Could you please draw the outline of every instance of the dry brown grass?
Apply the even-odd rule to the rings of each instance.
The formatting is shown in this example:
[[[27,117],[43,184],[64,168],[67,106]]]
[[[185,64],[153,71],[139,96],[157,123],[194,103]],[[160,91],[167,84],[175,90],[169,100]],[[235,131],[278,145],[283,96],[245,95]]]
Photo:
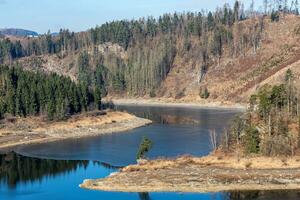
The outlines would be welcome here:
[[[13,122],[8,122],[4,120],[0,129],[0,148],[9,147],[24,144],[45,142],[69,138],[77,138],[105,134],[109,134],[126,131],[132,129],[146,125],[151,123],[151,121],[146,119],[138,118],[130,114],[124,112],[106,111],[102,111],[100,112],[90,112],[77,115],[63,121],[46,121],[39,117],[15,118]]]
[[[124,112],[105,112],[104,114],[96,116],[94,115],[86,114],[76,115],[65,121],[54,122],[52,123],[43,122],[39,122],[39,126],[32,131],[37,131],[37,132],[41,131],[45,131],[48,129],[57,130],[62,129],[60,130],[68,129],[72,129],[80,127],[95,125],[99,126],[107,124],[116,123],[121,121],[128,120],[135,118],[135,116],[129,114]],[[39,118],[35,118],[35,120],[39,121]],[[33,119],[29,119],[30,122]]]
[[[211,156],[201,157],[202,158],[186,156],[180,157],[176,159],[170,160],[172,159],[167,159],[151,160],[139,165],[131,165],[126,167],[121,170],[125,172],[130,172],[144,170],[152,170],[172,168],[180,166],[191,165],[208,166],[213,167],[211,166],[219,167],[235,169],[279,169],[283,168],[285,169],[292,168],[290,169],[300,168],[299,156],[284,158],[286,157],[244,157],[238,158],[231,155],[223,156],[221,160],[219,155],[209,155]]]
[[[94,180],[85,180],[81,187],[91,189],[109,191],[136,192],[157,192],[161,191],[192,192],[214,192],[232,190],[263,190],[296,189],[300,189],[299,168],[299,162],[295,161],[298,157],[284,159],[279,157],[273,158],[259,157],[237,158],[233,156],[224,155],[222,160],[218,159],[221,156],[211,155],[206,157],[200,158],[186,156],[171,160],[157,160],[145,162],[139,165],[134,165],[126,167],[119,172],[105,178]],[[282,166],[283,160],[287,165]]]

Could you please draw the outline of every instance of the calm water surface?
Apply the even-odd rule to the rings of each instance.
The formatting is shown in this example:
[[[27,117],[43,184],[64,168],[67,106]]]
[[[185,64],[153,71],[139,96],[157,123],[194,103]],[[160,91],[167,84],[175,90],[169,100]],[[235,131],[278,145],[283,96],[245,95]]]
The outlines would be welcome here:
[[[254,199],[270,200],[289,199],[300,199],[300,193],[297,191],[281,192],[242,192],[198,194],[182,193],[124,193],[93,191],[81,189],[77,186],[86,178],[97,178],[104,177],[117,170],[116,166],[123,166],[129,164],[135,163],[135,153],[142,137],[146,136],[154,141],[154,146],[149,155],[150,158],[163,157],[175,157],[179,155],[188,154],[200,156],[205,155],[210,151],[209,138],[209,130],[215,129],[219,134],[225,128],[228,123],[239,111],[235,110],[198,109],[162,107],[126,107],[123,106],[116,109],[121,110],[125,110],[136,115],[153,120],[154,124],[127,132],[77,140],[77,139],[56,142],[29,146],[16,149],[14,150],[19,154],[11,153],[0,155],[0,199],[17,200],[29,200],[42,199],[46,200],[73,199],[92,199],[127,200],[131,199],[148,200],[172,200],[213,199],[217,200]]]
[[[135,163],[135,156],[140,142],[143,136],[147,136],[154,142],[154,146],[148,156],[151,158],[164,157],[175,157],[179,155],[188,154],[199,156],[206,155],[210,152],[209,131],[215,129],[218,133],[222,132],[224,128],[229,122],[239,112],[236,110],[196,109],[164,107],[130,107],[123,106],[116,108],[119,110],[125,110],[138,116],[150,119],[154,122],[152,125],[117,134],[111,134],[95,137],[68,140],[44,144],[33,145],[17,149],[17,152],[27,156],[33,157],[57,159],[80,160],[96,160],[116,166],[124,166],[130,164]]]

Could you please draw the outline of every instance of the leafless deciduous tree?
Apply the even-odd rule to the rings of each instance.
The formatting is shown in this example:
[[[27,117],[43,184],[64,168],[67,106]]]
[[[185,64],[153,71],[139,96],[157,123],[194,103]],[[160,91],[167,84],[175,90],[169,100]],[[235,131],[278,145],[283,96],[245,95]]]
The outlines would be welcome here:
[[[210,130],[209,135],[210,133],[210,140],[213,151],[216,151],[217,147],[217,138],[216,131],[214,130]]]

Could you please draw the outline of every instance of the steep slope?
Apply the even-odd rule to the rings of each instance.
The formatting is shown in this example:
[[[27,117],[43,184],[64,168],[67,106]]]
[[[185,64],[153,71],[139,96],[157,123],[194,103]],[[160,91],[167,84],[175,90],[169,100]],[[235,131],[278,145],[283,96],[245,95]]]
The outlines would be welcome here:
[[[211,64],[203,80],[200,83],[200,71],[201,61],[198,57],[190,59],[177,56],[170,72],[160,88],[161,97],[173,97],[182,98],[188,101],[200,100],[199,93],[201,87],[207,87],[210,93],[210,99],[220,101],[245,102],[249,95],[264,84],[271,84],[278,83],[283,80],[285,71],[290,68],[297,74],[299,71],[300,51],[300,34],[299,36],[300,21],[299,17],[290,15],[283,18],[278,23],[272,23],[269,19],[265,19],[265,27],[262,40],[259,49],[254,53],[252,49],[248,50],[245,55],[234,58],[227,56],[222,58],[219,64],[215,62]]]
[[[296,76],[300,73],[298,67],[300,56],[300,17],[293,15],[281,16],[279,22],[272,22],[269,16],[265,16],[261,22],[261,16],[241,21],[234,25],[233,30],[234,35],[232,44],[225,44],[221,50],[223,55],[219,57],[211,52],[206,65],[206,71],[202,70],[204,61],[203,54],[204,39],[193,35],[189,39],[190,46],[186,48],[186,40],[180,33],[174,37],[159,34],[141,44],[137,42],[127,49],[116,43],[107,42],[97,45],[92,45],[67,53],[46,54],[21,58],[16,61],[29,70],[41,70],[47,73],[54,72],[68,76],[75,80],[79,78],[78,58],[82,52],[87,52],[89,56],[89,70],[94,71],[99,64],[105,66],[106,71],[104,76],[109,97],[118,97],[127,98],[139,96],[145,98],[154,97],[173,101],[196,102],[246,102],[249,96],[264,84],[271,84],[280,83],[284,78],[285,71],[289,68],[293,70]],[[210,94],[209,99],[202,99],[199,94],[206,87]],[[207,34],[208,46],[214,45],[213,41],[214,33]],[[257,37],[255,30],[262,28],[262,33]],[[156,75],[160,75],[161,81],[154,82]],[[118,87],[124,80],[125,86]],[[239,53],[235,53],[236,49],[242,49]],[[238,47],[244,43],[245,47]],[[123,91],[122,87],[127,87]],[[134,90],[139,92],[130,92]]]

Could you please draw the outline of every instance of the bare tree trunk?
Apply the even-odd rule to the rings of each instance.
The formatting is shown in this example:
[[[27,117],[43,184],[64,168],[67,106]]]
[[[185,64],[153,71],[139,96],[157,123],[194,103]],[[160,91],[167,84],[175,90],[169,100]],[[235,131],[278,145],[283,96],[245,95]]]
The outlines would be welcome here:
[[[224,131],[225,135],[225,146],[226,150],[229,150],[229,135],[227,130],[225,127]]]
[[[217,142],[216,131],[214,130],[210,130],[210,141],[212,146],[213,152],[215,152],[217,148]]]
[[[268,120],[268,131],[270,137],[271,135],[271,113],[269,113]]]
[[[297,118],[299,115],[299,100],[297,99],[296,112]]]
[[[293,157],[295,155],[294,150],[294,146],[293,137],[291,137],[290,140],[291,154]]]
[[[290,98],[291,94],[290,87],[290,79],[289,77],[288,90],[288,109],[287,107],[288,111],[288,116],[290,116]]]

